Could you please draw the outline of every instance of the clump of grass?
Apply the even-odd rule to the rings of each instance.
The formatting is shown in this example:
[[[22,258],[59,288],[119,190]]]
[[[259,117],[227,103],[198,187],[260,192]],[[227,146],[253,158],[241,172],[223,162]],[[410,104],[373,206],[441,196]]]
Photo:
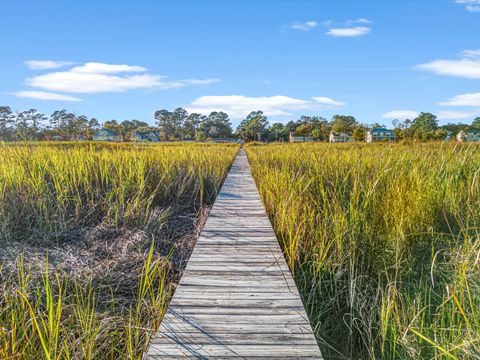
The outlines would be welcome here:
[[[188,257],[208,207],[213,201],[237,151],[238,146],[185,144],[179,145],[149,145],[73,143],[25,143],[0,145],[0,293],[0,358],[51,359],[110,359],[127,358],[140,359],[160,322],[172,291],[172,287]]]
[[[295,277],[324,355],[330,358],[367,358],[390,359],[435,358],[474,358],[480,355],[480,145],[428,144],[390,145],[380,144],[300,144],[246,147],[259,190]]]

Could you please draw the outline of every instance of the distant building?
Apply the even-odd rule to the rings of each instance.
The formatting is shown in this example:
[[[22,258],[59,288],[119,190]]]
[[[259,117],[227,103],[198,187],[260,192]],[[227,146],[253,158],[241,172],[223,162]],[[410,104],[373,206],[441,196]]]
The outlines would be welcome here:
[[[366,142],[370,143],[373,142],[396,141],[396,138],[393,130],[388,129],[384,128],[374,128],[366,132]]]
[[[465,131],[461,130],[456,136],[457,141],[462,142],[480,142],[480,131],[476,130],[469,130]]]
[[[210,140],[216,143],[239,143],[243,144],[244,142],[244,141],[240,139],[230,138],[214,138]]]
[[[289,135],[289,141],[290,143],[307,142],[311,142],[316,141],[310,136],[297,136],[292,132],[290,132]]]
[[[453,137],[453,132],[451,131],[447,131],[447,133],[444,139],[446,141],[448,141],[452,139]]]
[[[160,140],[160,135],[159,131],[135,131],[133,135],[133,140],[137,142],[159,142]]]
[[[102,128],[103,129],[96,130],[92,136],[93,141],[123,141],[122,137],[118,134],[115,130]]]
[[[52,136],[51,140],[58,141],[81,141],[88,140],[88,137],[82,134],[62,134],[60,135],[56,135]]]
[[[332,143],[338,143],[353,142],[354,140],[351,134],[340,132],[342,133],[337,133],[333,131],[331,131],[329,137],[329,142]]]

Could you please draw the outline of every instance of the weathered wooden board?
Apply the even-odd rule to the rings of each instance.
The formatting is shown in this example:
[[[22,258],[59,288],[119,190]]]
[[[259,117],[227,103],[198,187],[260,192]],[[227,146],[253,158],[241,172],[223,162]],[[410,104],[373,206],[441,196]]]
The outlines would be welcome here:
[[[146,359],[174,359],[181,358],[202,359],[245,358],[318,359],[322,357],[301,300],[257,191],[244,151],[241,149],[223,185],[195,247],[158,332],[154,338],[146,355]]]

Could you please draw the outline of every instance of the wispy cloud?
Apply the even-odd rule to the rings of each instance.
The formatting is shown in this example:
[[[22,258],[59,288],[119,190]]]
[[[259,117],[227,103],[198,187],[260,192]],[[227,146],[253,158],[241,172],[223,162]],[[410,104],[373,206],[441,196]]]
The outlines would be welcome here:
[[[306,31],[308,31],[318,26],[318,23],[315,21],[308,21],[304,22],[298,22],[291,25],[291,28],[295,30]]]
[[[73,64],[73,62],[65,61],[42,60],[29,60],[24,62],[24,63],[29,69],[36,70],[41,70],[59,68],[71,65]]]
[[[465,9],[471,12],[480,12],[480,0],[453,0],[458,4],[463,5]]]
[[[393,110],[382,114],[382,118],[386,119],[395,120],[393,119],[404,120],[409,119],[411,120],[417,117],[419,113],[419,112],[411,110]]]
[[[455,120],[472,119],[477,116],[480,116],[480,110],[472,111],[455,111],[441,110],[436,113],[437,116],[439,120]]]
[[[351,19],[346,21],[345,24],[349,26],[351,25],[358,24],[370,24],[373,22],[368,19],[364,18],[358,18],[356,19]]]
[[[147,70],[146,68],[139,66],[134,66],[122,64],[110,64],[93,62],[89,62],[79,66],[77,66],[70,69],[69,72],[84,74],[108,74],[121,73],[142,72],[146,72]]]
[[[361,26],[355,26],[357,27],[337,28],[333,28],[329,30],[326,34],[327,35],[335,37],[356,37],[368,34],[372,31],[369,27]]]
[[[344,106],[345,104],[345,102],[340,101],[327,97],[313,97],[313,98],[317,103],[328,106]]]
[[[206,79],[190,79],[180,80],[181,83],[191,85],[209,85],[215,83],[217,83],[221,81],[221,79],[217,78],[208,78]]]
[[[443,106],[469,106],[480,107],[480,92],[476,93],[469,93],[457,95],[451,98],[446,101],[438,103],[438,105]]]
[[[54,71],[28,77],[24,82],[29,86],[43,91],[20,91],[13,94],[20,97],[27,97],[46,100],[80,101],[80,99],[72,96],[60,94],[63,93],[99,93],[122,92],[137,89],[176,89],[188,86],[197,86],[213,84],[221,80],[217,78],[174,80],[170,80],[163,76],[150,74],[145,67],[135,65],[89,62],[63,71]],[[32,61],[28,62],[31,69],[49,69],[60,66],[65,66],[65,62],[46,61],[32,63]]]
[[[480,48],[475,50],[467,50],[463,51],[460,58],[452,60],[444,59],[435,60],[428,63],[422,64],[415,66],[419,69],[426,70],[440,75],[444,75],[458,77],[474,79],[480,79],[480,55],[479,57]]]
[[[20,91],[13,93],[14,96],[22,98],[26,98],[40,100],[48,100],[65,101],[69,101],[73,102],[82,101],[82,99],[72,96],[61,94],[49,92],[39,91]]]
[[[238,95],[229,95],[225,96],[203,96],[196,99],[188,106],[186,107],[189,112],[194,112],[206,114],[215,111],[222,111],[227,113],[232,119],[240,119],[246,117],[251,111],[262,110],[267,116],[286,116],[291,115],[291,112],[310,109],[319,109],[327,107],[338,106],[344,105],[344,103],[327,97],[313,97],[312,100],[307,100],[279,95],[275,96],[253,97]]]

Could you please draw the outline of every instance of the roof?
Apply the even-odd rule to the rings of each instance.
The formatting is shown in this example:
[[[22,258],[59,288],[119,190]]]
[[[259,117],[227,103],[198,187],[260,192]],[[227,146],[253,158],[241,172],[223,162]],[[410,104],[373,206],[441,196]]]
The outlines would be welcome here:
[[[96,130],[94,134],[94,135],[100,131],[102,131],[106,132],[111,135],[116,137],[117,133],[116,131],[112,129],[102,128],[103,129]]]
[[[374,128],[369,131],[373,132],[393,132],[393,130],[384,128]]]

